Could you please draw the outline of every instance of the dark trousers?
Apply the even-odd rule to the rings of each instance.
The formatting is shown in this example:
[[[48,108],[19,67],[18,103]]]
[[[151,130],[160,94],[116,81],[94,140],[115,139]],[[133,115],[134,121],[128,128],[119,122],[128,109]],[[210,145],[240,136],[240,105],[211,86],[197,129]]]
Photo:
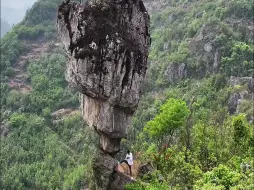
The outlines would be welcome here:
[[[127,160],[123,160],[119,163],[125,163],[129,166],[130,174],[131,176],[132,174],[131,167],[132,166],[128,164]]]

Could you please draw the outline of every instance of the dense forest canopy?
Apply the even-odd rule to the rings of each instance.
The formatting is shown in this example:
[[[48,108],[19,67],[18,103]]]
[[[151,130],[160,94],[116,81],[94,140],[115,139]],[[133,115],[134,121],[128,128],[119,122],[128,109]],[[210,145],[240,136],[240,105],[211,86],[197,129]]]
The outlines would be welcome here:
[[[139,153],[142,162],[151,162],[156,169],[152,174],[144,176],[137,183],[127,186],[127,190],[163,190],[169,189],[180,190],[185,189],[206,190],[254,190],[254,155],[253,94],[248,85],[254,71],[254,45],[253,41],[254,27],[253,20],[254,0],[191,0],[164,0],[160,1],[144,0],[150,8],[157,3],[151,15],[151,24],[152,42],[149,58],[149,66],[143,95],[128,132],[128,139],[122,141],[122,150],[131,149],[134,154]],[[91,161],[97,145],[96,137],[83,120],[79,108],[79,97],[77,92],[69,87],[64,77],[65,65],[67,59],[56,33],[55,21],[57,7],[62,0],[38,0],[27,12],[23,20],[9,31],[1,40],[1,144],[0,165],[1,176],[0,189],[81,189],[89,186],[93,190],[93,182],[91,178]],[[118,157],[123,156],[121,151]]]

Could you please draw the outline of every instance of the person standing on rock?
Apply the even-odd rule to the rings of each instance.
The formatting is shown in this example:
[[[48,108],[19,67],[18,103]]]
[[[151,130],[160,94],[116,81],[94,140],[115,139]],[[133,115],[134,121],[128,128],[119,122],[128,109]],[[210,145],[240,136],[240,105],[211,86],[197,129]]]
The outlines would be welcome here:
[[[119,163],[126,163],[129,167],[130,171],[130,175],[132,176],[132,172],[131,168],[133,164],[133,155],[132,154],[128,149],[127,152],[125,159]]]

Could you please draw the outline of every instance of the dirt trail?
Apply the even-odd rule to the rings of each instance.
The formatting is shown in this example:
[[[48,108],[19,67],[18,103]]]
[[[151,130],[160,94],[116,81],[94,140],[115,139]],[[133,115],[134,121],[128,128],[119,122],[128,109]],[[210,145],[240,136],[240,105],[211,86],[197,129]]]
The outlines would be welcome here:
[[[14,71],[14,76],[10,77],[8,83],[9,87],[18,91],[22,93],[27,93],[31,92],[32,88],[27,79],[28,79],[28,75],[26,65],[27,62],[30,61],[38,59],[42,54],[49,53],[50,51],[50,47],[49,43],[45,43],[37,44],[29,42],[28,41],[27,46],[29,46],[30,51],[25,55],[20,56],[18,60],[13,69]]]

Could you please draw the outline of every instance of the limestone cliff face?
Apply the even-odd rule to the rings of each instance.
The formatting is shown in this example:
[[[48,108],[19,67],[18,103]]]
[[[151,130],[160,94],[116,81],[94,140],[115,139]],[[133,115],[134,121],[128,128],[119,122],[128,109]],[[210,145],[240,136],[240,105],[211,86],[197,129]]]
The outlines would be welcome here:
[[[147,65],[148,49],[150,44],[149,23],[149,17],[142,0],[92,0],[82,5],[67,1],[63,2],[59,7],[57,25],[60,37],[64,45],[69,58],[67,68],[66,77],[70,84],[76,87],[82,94],[82,100],[81,105],[84,118],[90,126],[94,127],[100,136],[100,147],[103,152],[112,156],[119,151],[121,138],[126,138],[126,129],[130,123],[133,114],[137,106],[139,101],[144,78],[146,73]]]
[[[165,77],[166,75],[167,80],[169,83],[173,83],[179,80],[186,78],[187,75],[186,64],[182,63],[181,64],[177,64],[171,63],[173,64],[170,64],[167,68],[165,72]]]
[[[252,104],[254,99],[254,78],[252,77],[237,77],[231,76],[229,80],[229,84],[232,89],[233,89],[229,97],[228,105],[229,111],[230,114],[241,113],[246,113],[246,117],[250,123],[254,121],[253,112],[253,108]]]

